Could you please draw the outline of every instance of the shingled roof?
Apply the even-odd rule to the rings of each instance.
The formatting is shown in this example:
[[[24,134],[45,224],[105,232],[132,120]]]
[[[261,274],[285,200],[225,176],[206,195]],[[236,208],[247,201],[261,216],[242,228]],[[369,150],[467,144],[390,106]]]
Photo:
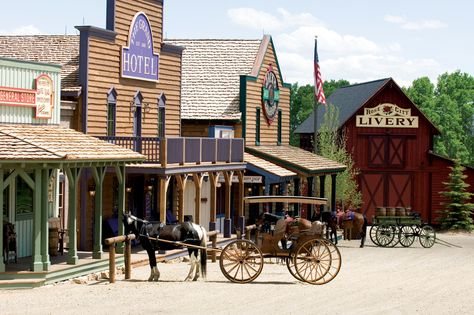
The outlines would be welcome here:
[[[9,160],[20,161],[49,161],[53,162],[72,161],[76,162],[93,161],[104,161],[119,160],[131,162],[142,162],[145,158],[143,155],[128,149],[100,140],[96,138],[71,129],[64,128],[56,125],[40,125],[0,124],[0,162]]]
[[[250,74],[254,65],[262,40],[223,40],[201,39],[167,39],[163,42],[175,45],[185,47],[182,57],[181,119],[224,120],[237,120],[241,118],[239,103],[240,75],[246,75]]]
[[[332,104],[339,109],[339,120],[337,124],[337,128],[341,127],[346,121],[378,91],[387,83],[393,79],[389,78],[388,78],[357,84],[355,84],[339,88],[334,91],[327,100],[327,104]],[[314,113],[310,113],[312,114],[299,126],[295,129],[294,133],[314,133]],[[318,117],[317,124],[317,131],[320,127],[321,126],[326,108],[325,106],[318,106],[317,117]]]
[[[19,36],[0,36],[0,57],[4,57],[27,61],[31,61],[61,65],[62,66],[61,75],[61,88],[64,92],[69,91],[76,92],[81,90],[78,80],[79,56],[79,35],[49,35]]]

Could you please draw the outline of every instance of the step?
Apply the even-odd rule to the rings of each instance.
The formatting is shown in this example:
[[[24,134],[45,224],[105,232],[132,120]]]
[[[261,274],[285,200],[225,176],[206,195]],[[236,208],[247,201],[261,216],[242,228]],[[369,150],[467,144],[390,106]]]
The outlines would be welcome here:
[[[0,280],[0,289],[28,289],[43,286],[45,282],[45,279],[13,279],[11,280]]]

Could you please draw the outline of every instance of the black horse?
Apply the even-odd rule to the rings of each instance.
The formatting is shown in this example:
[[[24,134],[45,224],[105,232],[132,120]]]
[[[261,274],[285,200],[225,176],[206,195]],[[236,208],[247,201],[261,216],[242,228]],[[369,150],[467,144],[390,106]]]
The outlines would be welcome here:
[[[128,213],[124,213],[123,221],[125,228],[125,234],[134,233],[139,241],[148,254],[151,271],[148,281],[158,281],[160,274],[157,265],[155,250],[168,250],[172,249],[183,248],[184,246],[177,245],[172,243],[159,241],[162,240],[177,242],[204,247],[207,247],[207,233],[204,227],[191,222],[187,222],[170,225],[166,225],[161,223],[153,223],[136,217]],[[203,280],[206,277],[207,253],[206,249],[198,249],[187,246],[190,259],[190,272],[184,281],[196,281],[202,273]]]

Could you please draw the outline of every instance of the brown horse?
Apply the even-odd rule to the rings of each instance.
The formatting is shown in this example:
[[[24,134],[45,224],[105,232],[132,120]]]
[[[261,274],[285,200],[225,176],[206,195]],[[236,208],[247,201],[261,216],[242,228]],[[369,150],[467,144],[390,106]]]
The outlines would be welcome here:
[[[360,213],[352,211],[348,211],[341,217],[339,223],[340,227],[344,229],[344,234],[348,240],[361,238],[361,242],[360,247],[363,248],[365,243],[366,234],[367,222],[366,216]]]

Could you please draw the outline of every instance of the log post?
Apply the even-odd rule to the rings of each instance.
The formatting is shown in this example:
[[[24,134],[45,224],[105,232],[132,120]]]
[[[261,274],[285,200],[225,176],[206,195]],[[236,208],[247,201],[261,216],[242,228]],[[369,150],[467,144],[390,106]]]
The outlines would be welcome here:
[[[109,283],[115,283],[115,272],[116,268],[115,261],[115,243],[111,243],[109,247]]]

